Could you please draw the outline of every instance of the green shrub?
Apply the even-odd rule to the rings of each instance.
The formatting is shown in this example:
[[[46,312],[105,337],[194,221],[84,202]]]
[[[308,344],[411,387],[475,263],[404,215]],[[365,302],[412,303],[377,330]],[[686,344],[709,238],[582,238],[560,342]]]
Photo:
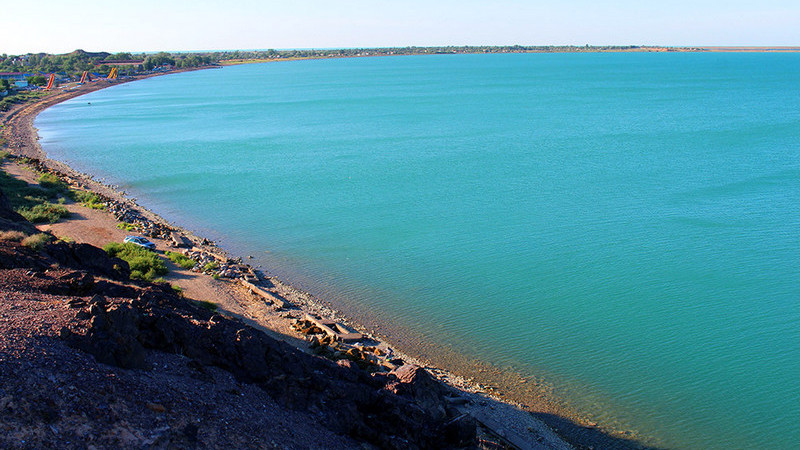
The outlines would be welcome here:
[[[19,231],[0,231],[0,240],[20,242],[28,236],[24,233]]]
[[[111,256],[119,258],[128,262],[131,272],[131,278],[148,281],[152,281],[158,277],[167,274],[168,270],[163,260],[157,254],[153,252],[131,243],[110,243],[102,248]]]
[[[70,214],[65,207],[50,202],[51,199],[58,198],[60,194],[64,193],[65,185],[54,175],[48,173],[39,178],[43,184],[39,186],[32,186],[24,181],[15,178],[0,170],[0,187],[7,196],[14,210],[33,223],[54,223]]]
[[[179,266],[185,269],[190,269],[194,268],[197,263],[192,259],[180,253],[174,252],[170,252],[166,252],[166,257],[173,262]]]
[[[38,179],[39,185],[43,188],[53,191],[57,193],[67,193],[69,189],[67,185],[56,175],[52,173],[45,173],[40,175]]]
[[[183,288],[179,287],[181,286],[174,285],[172,285],[170,286],[173,291],[180,296],[184,295],[183,294]]]
[[[128,231],[135,231],[136,229],[136,225],[125,222],[120,222],[122,223],[117,224],[117,228]]]
[[[92,209],[105,209],[106,205],[102,198],[98,195],[92,192],[87,191],[83,191],[73,190],[73,198],[77,201],[82,203],[83,205]]]
[[[214,262],[208,262],[210,263],[205,264],[202,270],[204,272],[209,272],[217,270],[219,267],[218,263]]]
[[[22,207],[16,211],[32,223],[54,223],[61,219],[70,215],[69,211],[64,206],[50,203],[49,202],[45,202],[29,207]]]
[[[47,201],[58,197],[58,192],[39,186],[34,186],[30,185],[24,181],[15,178],[0,170],[0,187],[8,197],[11,204],[15,209],[26,207],[30,208],[37,204],[45,203]]]
[[[21,244],[27,247],[38,252],[44,248],[44,246],[53,240],[53,236],[45,233],[40,233],[33,235],[29,236],[22,240]]]

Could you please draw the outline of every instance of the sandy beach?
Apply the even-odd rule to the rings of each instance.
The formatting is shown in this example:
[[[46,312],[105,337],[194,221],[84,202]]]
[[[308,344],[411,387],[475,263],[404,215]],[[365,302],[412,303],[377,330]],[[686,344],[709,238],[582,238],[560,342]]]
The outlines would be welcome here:
[[[332,310],[323,302],[283,281],[252,269],[244,261],[228,256],[225,251],[204,239],[172,224],[137,204],[112,187],[98,182],[89,175],[77,172],[63,163],[48,159],[38,142],[34,119],[43,110],[60,102],[123,82],[135,81],[156,74],[112,82],[102,80],[66,91],[57,90],[32,103],[17,106],[2,117],[2,134],[11,155],[34,159],[34,167],[57,173],[73,187],[89,190],[105,197],[115,207],[104,210],[92,209],[75,202],[66,204],[72,217],[53,224],[40,225],[39,229],[57,236],[100,247],[112,242],[120,242],[126,235],[139,233],[120,229],[118,215],[112,214],[109,209],[128,211],[140,217],[156,231],[150,238],[160,251],[177,251],[170,236],[176,234],[191,242],[191,248],[187,250],[235,267],[243,273],[252,273],[255,279],[239,277],[218,279],[207,274],[183,269],[168,260],[169,273],[165,278],[167,282],[180,288],[186,298],[216,304],[220,313],[248,324],[309,354],[315,353],[309,344],[315,337],[298,330],[297,323],[308,315],[335,322],[365,335],[365,341],[397,359],[422,365],[438,380],[460,391],[465,400],[462,408],[512,445],[522,448],[570,448],[570,444],[590,448],[636,448],[641,446],[631,434],[622,434],[565,410],[553,399],[543,395],[543,387],[487,365],[477,365],[472,361],[454,359],[450,371],[440,369],[401,352],[367,332],[360,324],[351,322],[343,314]],[[1,169],[17,178],[33,184],[37,175],[22,159],[4,160]],[[387,362],[393,358],[385,357],[379,361]]]

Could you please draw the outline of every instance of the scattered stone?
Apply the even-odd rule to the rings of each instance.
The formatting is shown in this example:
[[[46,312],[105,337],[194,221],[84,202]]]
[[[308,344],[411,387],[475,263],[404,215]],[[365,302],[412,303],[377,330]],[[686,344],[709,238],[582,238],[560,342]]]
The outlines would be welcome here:
[[[87,303],[82,299],[78,297],[74,297],[67,301],[67,306],[71,308],[81,308],[87,305]]]
[[[147,402],[146,407],[150,410],[157,413],[165,413],[166,409],[163,405],[155,403],[148,403]]]
[[[193,245],[191,241],[187,238],[181,234],[177,232],[172,232],[170,235],[172,246],[178,248],[191,248]]]

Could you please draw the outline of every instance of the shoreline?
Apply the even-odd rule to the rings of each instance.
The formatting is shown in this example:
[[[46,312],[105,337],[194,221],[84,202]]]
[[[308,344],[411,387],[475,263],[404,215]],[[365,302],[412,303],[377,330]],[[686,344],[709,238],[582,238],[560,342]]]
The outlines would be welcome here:
[[[118,84],[158,76],[217,67],[207,67],[154,74],[117,81],[113,83],[102,80],[80,88],[48,95],[32,103],[21,105],[3,117],[3,135],[8,141],[8,148],[13,154],[41,161],[42,165],[71,179],[86,189],[105,196],[140,214],[147,219],[168,229],[174,229],[198,242],[205,242],[204,238],[197,236],[183,227],[172,224],[157,214],[138,204],[114,187],[101,183],[88,174],[78,172],[64,163],[49,159],[39,143],[34,121],[41,111],[63,101]],[[507,415],[515,415],[510,409],[520,404],[511,396],[506,397],[494,388],[487,388],[482,384],[502,386],[500,391],[507,392],[506,385],[528,383],[526,378],[516,378],[506,370],[460,355],[459,376],[425,363],[421,364],[438,379],[467,393],[477,395],[484,399],[484,414],[495,415],[491,411],[503,410],[499,418],[487,418],[486,421],[502,426],[504,420],[513,420]],[[537,391],[538,406],[539,414],[553,417],[550,427],[557,428],[553,424],[558,424],[557,432],[568,441],[582,445],[586,442],[599,443],[613,441],[617,446],[626,444],[631,447],[640,447],[642,443],[631,440],[631,434],[603,427],[585,418],[577,420],[577,414],[573,411],[569,414],[559,405],[543,396],[541,386],[534,382],[526,385],[525,392]],[[337,320],[363,331],[365,323],[351,323],[347,316],[332,309],[329,303],[316,298],[312,295],[268,274],[267,279],[274,284],[280,295],[301,306],[301,313],[309,312]],[[211,243],[206,249],[227,256],[225,250]],[[400,352],[395,352],[405,360],[419,362],[417,358],[410,357]],[[476,375],[465,378],[463,372],[473,370]],[[291,345],[306,344],[302,336]],[[544,424],[539,433],[547,434],[549,428]],[[222,289],[236,289],[232,285]],[[540,423],[544,422],[540,417],[535,419]],[[377,341],[387,342],[378,336]],[[542,410],[543,403],[550,405]],[[372,336],[379,333],[364,333]],[[432,353],[446,354],[446,351]],[[555,438],[554,446],[558,446]],[[307,348],[300,349],[307,352]]]

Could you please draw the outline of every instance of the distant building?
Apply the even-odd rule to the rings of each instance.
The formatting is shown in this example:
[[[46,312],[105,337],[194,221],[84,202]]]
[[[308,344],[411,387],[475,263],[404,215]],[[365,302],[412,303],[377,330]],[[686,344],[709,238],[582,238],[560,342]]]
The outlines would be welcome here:
[[[28,87],[28,81],[23,79],[24,80],[18,80],[14,82],[15,87],[20,88],[24,88]]]
[[[25,78],[25,74],[20,72],[0,72],[0,79],[17,80],[24,80]]]

